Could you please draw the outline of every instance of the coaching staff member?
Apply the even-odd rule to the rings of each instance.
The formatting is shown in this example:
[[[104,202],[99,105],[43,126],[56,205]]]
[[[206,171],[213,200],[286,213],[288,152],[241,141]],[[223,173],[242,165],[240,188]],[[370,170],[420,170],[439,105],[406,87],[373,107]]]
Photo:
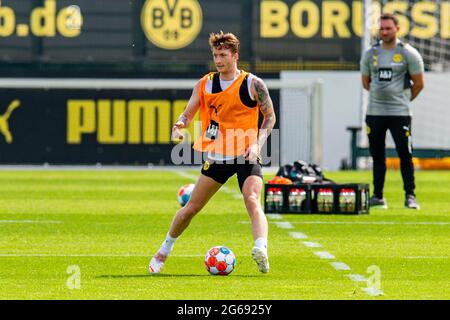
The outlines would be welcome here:
[[[405,208],[420,209],[415,196],[414,166],[412,160],[411,127],[411,112],[410,105],[412,100],[416,98],[424,86],[423,76],[424,70],[423,60],[418,51],[408,44],[401,42],[397,37],[399,27],[398,18],[394,15],[385,13],[380,16],[379,29],[379,36],[381,41],[366,51],[363,55],[361,61],[362,82],[365,89],[369,91],[369,102],[366,117],[367,130],[370,152],[373,159],[373,175],[374,193],[370,200],[370,206],[387,208],[387,203],[383,195],[383,190],[386,172],[385,145],[386,134],[387,130],[391,132],[401,164],[401,171],[405,196]]]

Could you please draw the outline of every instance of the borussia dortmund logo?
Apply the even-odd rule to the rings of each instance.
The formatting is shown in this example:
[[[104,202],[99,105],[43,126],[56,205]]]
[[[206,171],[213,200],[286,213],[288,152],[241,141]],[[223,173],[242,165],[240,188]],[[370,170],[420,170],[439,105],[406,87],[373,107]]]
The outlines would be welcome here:
[[[197,0],[147,0],[144,5],[141,14],[141,22],[145,35],[152,43],[161,48],[172,50],[179,49],[185,47],[194,41],[201,30],[202,24],[202,10]]]
[[[394,54],[393,59],[393,60],[395,63],[399,63],[402,62],[403,58],[401,54],[397,53],[398,54]]]
[[[209,169],[210,165],[211,164],[207,161],[205,161],[203,166],[203,170],[207,171]]]

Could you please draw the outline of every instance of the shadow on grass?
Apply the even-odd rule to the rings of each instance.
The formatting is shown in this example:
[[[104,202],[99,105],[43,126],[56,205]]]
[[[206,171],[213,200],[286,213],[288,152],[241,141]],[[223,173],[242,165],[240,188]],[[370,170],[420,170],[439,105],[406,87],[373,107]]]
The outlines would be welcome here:
[[[204,274],[206,275],[195,274],[153,274],[155,275],[147,274],[137,274],[135,275],[102,275],[95,277],[97,278],[108,279],[115,279],[136,278],[163,278],[167,277],[171,278],[190,277],[201,277],[205,278],[208,277],[212,277],[213,275]],[[259,275],[231,275],[226,277],[240,278],[246,278],[259,277]],[[224,277],[226,276],[217,276],[220,277]]]

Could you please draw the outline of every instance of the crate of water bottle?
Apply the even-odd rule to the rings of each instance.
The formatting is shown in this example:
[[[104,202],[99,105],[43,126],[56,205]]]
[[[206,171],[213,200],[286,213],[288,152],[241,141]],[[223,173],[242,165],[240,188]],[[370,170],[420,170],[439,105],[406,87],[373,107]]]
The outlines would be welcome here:
[[[295,185],[273,184],[265,184],[264,203],[265,213],[311,213],[311,187],[308,185]]]
[[[264,201],[264,209],[265,213],[284,213],[285,207],[284,202],[285,204],[285,193],[286,185],[270,184],[265,184]]]
[[[335,186],[335,192],[337,203],[337,212],[343,214],[369,214],[369,184],[340,184]]]
[[[306,184],[300,185],[289,185],[286,190],[287,204],[286,213],[311,213],[311,186]]]
[[[311,204],[312,208],[311,208],[313,213],[332,213],[336,212],[335,199],[334,190],[333,185],[325,185],[319,184],[321,185],[312,185],[312,200]]]
[[[327,185],[321,184],[312,184],[312,212],[317,213],[330,214],[334,213],[341,214],[364,214],[369,213],[369,185],[365,184],[331,184]]]
[[[337,191],[338,197],[339,195],[338,201],[339,207],[338,209],[339,213],[362,214],[369,213],[369,185],[360,183],[356,184],[338,185]]]
[[[266,184],[264,191],[264,205],[265,213],[302,213],[325,214],[362,214],[369,213],[369,184],[312,184],[294,184],[290,185],[280,184]]]

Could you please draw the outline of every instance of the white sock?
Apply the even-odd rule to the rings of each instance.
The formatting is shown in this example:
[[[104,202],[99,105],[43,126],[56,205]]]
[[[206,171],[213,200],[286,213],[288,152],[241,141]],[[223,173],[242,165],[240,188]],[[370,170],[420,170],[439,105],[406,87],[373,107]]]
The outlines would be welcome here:
[[[178,238],[174,238],[167,234],[166,238],[162,244],[160,248],[159,252],[167,256],[169,255],[172,250],[173,246],[174,246],[175,242]]]
[[[268,241],[267,238],[260,237],[255,240],[255,246],[264,250],[267,252]]]

